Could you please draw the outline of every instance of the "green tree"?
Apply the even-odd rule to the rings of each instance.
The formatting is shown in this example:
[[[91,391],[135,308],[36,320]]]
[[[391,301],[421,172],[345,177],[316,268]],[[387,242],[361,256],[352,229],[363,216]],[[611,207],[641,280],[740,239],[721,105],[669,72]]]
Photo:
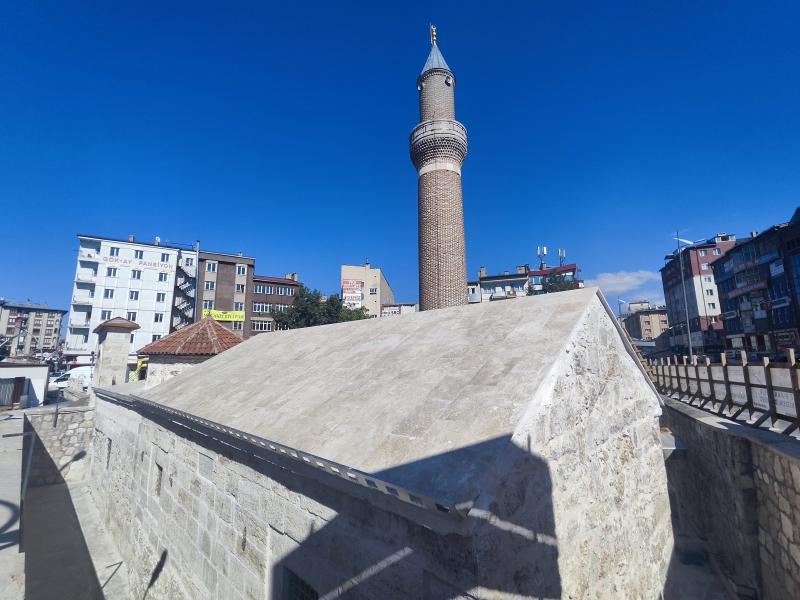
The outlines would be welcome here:
[[[354,310],[348,309],[337,294],[332,295],[323,301],[321,293],[317,290],[311,290],[301,285],[295,294],[293,303],[285,311],[272,313],[278,329],[294,329],[369,318],[365,308]]]
[[[573,280],[567,280],[563,273],[556,273],[546,277],[544,284],[544,289],[546,293],[565,291],[567,290],[578,289],[579,286],[577,282]]]

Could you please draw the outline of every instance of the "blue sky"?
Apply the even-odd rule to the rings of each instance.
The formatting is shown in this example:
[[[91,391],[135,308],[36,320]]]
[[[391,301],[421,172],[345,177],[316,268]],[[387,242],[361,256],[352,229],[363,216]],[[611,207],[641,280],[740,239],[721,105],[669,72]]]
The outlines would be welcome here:
[[[535,260],[535,246],[564,247],[587,279],[600,282],[611,299],[661,295],[657,274],[676,228],[692,240],[725,231],[743,235],[789,218],[800,197],[800,42],[796,30],[800,9],[798,3],[690,2],[660,3],[392,3],[149,3],[75,3],[6,3],[0,10],[0,200],[5,251],[0,254],[0,296],[68,307],[78,232],[189,242],[199,238],[204,248],[254,255],[261,275],[299,271],[304,282],[327,292],[337,290],[340,263],[369,260],[384,269],[400,301],[417,300],[416,177],[408,156],[408,135],[418,119],[415,81],[429,51],[427,23],[437,23],[441,50],[458,77],[457,114],[469,131],[470,148],[463,174],[469,276],[483,265],[495,273]]]

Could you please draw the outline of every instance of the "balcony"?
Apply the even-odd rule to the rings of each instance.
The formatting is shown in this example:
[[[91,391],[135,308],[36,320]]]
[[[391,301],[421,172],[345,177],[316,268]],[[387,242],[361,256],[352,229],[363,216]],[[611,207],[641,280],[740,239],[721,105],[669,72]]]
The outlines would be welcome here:
[[[72,304],[83,305],[91,305],[93,302],[94,296],[88,296],[82,295],[80,296],[73,296],[72,300]]]
[[[92,250],[84,249],[79,249],[79,259],[88,261],[99,262],[100,257],[98,252]]]
[[[90,327],[90,319],[85,318],[81,317],[76,317],[69,320],[68,327],[75,329],[82,329]]]
[[[76,274],[75,281],[82,282],[94,283],[97,276],[97,271],[84,271]]]

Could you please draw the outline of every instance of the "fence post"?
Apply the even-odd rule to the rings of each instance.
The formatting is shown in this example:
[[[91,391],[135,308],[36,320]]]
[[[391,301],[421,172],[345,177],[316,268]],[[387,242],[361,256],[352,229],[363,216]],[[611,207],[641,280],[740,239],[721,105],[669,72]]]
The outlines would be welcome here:
[[[723,415],[725,410],[732,401],[730,385],[728,374],[727,355],[722,353],[720,357],[720,363],[722,367],[723,381],[725,389],[725,397],[721,404],[716,414]]]
[[[752,395],[750,387],[750,380],[749,375],[747,354],[745,351],[741,351],[740,355],[741,357],[742,367],[743,383],[745,391],[746,399],[744,406],[740,407],[738,411],[733,415],[732,419],[736,420],[740,414],[747,410],[750,412],[748,419],[752,417],[752,412],[753,408],[752,403]]]
[[[784,434],[790,434],[800,426],[800,373],[798,373],[795,352],[793,348],[787,349],[787,362],[789,366],[793,393],[795,404],[796,417],[790,426],[783,431]]]
[[[768,357],[762,357],[762,364],[765,374],[765,382],[769,408],[753,425],[757,427],[761,425],[765,420],[770,419],[770,428],[773,427],[777,419],[777,412],[772,381],[772,377],[770,365],[770,361]]]
[[[710,360],[707,356],[702,360],[706,369],[706,379],[709,385],[709,397],[702,396],[702,390],[699,379],[699,374],[698,377],[698,387],[701,393],[701,402],[700,407],[702,408],[710,401],[712,404],[712,409],[716,398],[715,386],[714,388],[711,372]]]

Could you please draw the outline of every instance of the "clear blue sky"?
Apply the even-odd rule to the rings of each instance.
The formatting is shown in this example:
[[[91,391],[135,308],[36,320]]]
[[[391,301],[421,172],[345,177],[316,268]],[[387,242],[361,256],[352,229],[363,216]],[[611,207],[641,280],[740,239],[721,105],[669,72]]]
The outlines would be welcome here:
[[[742,235],[788,219],[800,199],[800,9],[797,3],[707,2],[584,4],[427,2],[381,3],[136,3],[100,2],[52,3],[6,2],[0,10],[0,196],[3,248],[0,258],[0,296],[68,306],[78,232],[190,242],[198,237],[205,248],[254,255],[262,275],[298,271],[307,284],[327,292],[338,289],[339,263],[369,260],[384,269],[400,301],[417,300],[416,177],[408,156],[408,134],[418,119],[415,80],[429,52],[427,23],[437,23],[442,52],[458,77],[457,114],[469,131],[470,149],[463,172],[469,274],[473,276],[482,264],[495,273],[535,259],[536,244],[564,247],[588,280],[600,276],[611,298],[661,294],[655,275],[677,227],[691,240],[725,231]]]

